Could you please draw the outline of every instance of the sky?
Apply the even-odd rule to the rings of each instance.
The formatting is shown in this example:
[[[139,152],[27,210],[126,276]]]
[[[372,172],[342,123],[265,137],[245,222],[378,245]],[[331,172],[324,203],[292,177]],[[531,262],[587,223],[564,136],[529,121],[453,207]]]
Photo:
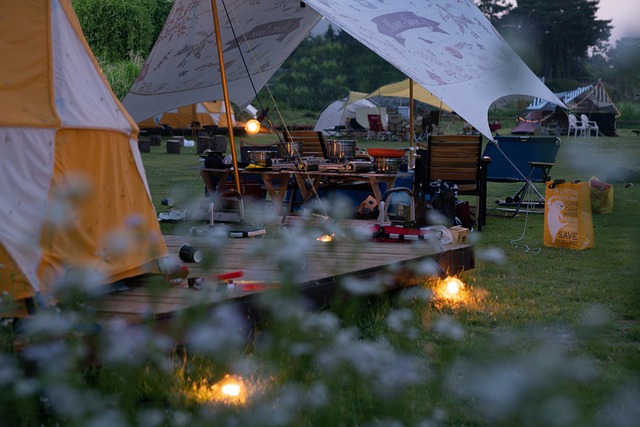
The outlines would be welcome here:
[[[610,39],[610,43],[614,45],[615,41],[623,37],[640,37],[640,0],[600,0],[599,5],[599,9],[597,15],[598,19],[612,19],[612,23],[613,28]]]

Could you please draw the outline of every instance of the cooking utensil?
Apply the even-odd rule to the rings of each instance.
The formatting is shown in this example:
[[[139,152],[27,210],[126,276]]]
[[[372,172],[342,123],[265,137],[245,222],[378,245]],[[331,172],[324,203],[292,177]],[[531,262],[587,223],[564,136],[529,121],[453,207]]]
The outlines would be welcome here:
[[[278,157],[278,152],[271,150],[261,150],[257,149],[255,150],[247,150],[247,158],[250,163],[258,166],[265,167],[270,167],[272,163],[272,159]]]
[[[329,140],[325,143],[327,150],[327,157],[331,159],[351,159],[355,158],[356,146],[357,140]]]
[[[287,141],[283,143],[281,157],[288,159],[300,159],[304,154],[304,146],[303,141]]]
[[[403,160],[403,158],[397,157],[374,157],[374,163],[376,167],[377,172],[384,173],[397,173],[399,170]]]

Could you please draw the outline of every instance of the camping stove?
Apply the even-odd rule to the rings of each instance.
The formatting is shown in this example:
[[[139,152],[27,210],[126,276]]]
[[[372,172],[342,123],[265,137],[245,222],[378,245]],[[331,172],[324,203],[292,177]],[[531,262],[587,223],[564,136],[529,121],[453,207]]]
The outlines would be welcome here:
[[[328,162],[318,165],[318,170],[321,171],[343,172],[350,173],[360,173],[369,172],[375,169],[373,162],[364,160],[356,159],[344,159],[332,162]]]
[[[306,156],[297,161],[290,161],[289,159],[281,158],[272,159],[272,164],[271,166],[272,170],[303,170],[311,171],[318,170],[320,164],[321,164],[327,160],[318,157],[312,156]]]

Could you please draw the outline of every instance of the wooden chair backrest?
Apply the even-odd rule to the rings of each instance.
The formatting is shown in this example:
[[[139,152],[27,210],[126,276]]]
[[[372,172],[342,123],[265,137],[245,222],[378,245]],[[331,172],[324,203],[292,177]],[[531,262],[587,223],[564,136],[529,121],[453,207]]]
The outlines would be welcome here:
[[[429,135],[427,157],[427,180],[430,181],[439,179],[444,181],[455,182],[460,192],[476,191],[481,187],[482,147],[482,135]]]
[[[305,156],[326,157],[326,149],[324,145],[324,139],[321,131],[305,130],[284,130],[284,138],[286,142],[297,142],[301,141],[303,144],[303,155]]]

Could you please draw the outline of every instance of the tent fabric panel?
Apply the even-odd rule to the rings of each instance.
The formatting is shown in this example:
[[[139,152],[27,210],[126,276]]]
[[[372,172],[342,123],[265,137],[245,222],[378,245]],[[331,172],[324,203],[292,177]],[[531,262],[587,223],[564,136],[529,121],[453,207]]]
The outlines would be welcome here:
[[[24,126],[55,127],[59,122],[52,100],[53,85],[50,70],[52,61],[50,43],[48,39],[48,31],[50,24],[48,2],[32,0],[9,3],[0,9],[0,50],[2,54],[0,65],[0,126]]]
[[[49,197],[51,201],[49,215],[57,221],[45,224],[40,244],[43,249],[42,261],[38,271],[45,292],[63,274],[65,267],[75,267],[94,271],[99,275],[94,279],[100,283],[111,283],[126,273],[141,274],[148,271],[148,265],[155,259],[168,255],[153,206],[150,202],[145,182],[141,178],[136,160],[132,154],[129,138],[121,133],[87,130],[60,130],[57,135],[54,172]]]
[[[34,290],[29,281],[15,262],[13,258],[5,248],[4,246],[0,245],[0,291],[4,295],[10,295],[16,300],[28,298],[34,296]],[[3,316],[6,316],[5,309],[3,306]]]
[[[203,126],[212,126],[227,127],[226,110],[223,102],[219,101],[207,101],[179,107],[168,111],[162,114],[149,119],[144,120],[138,123],[139,128],[154,128],[163,125],[167,125],[174,129],[190,128],[194,121],[198,121]],[[232,111],[232,119],[235,124],[235,117]]]
[[[53,173],[55,132],[53,129],[0,127],[0,167],[0,191],[3,201],[0,205],[0,243],[25,278],[31,282],[34,290],[38,290],[37,269],[41,256],[41,250],[38,244],[42,225],[46,218],[48,203],[49,184]],[[9,278],[2,274],[0,288],[6,292],[12,285],[5,280]]]
[[[137,125],[140,129],[144,129],[157,128],[161,126],[160,116],[156,116],[156,117],[149,118],[137,123]]]
[[[356,109],[356,119],[358,123],[362,124],[365,128],[369,129],[370,125],[368,115],[380,115],[382,128],[387,130],[388,124],[388,116],[386,107],[364,107]]]
[[[138,171],[138,175],[145,187],[147,193],[148,199],[150,206],[154,212],[154,217],[157,218],[157,214],[155,212],[155,208],[153,205],[151,194],[145,172],[144,166],[139,148],[138,139],[137,134],[129,137],[128,141],[129,141],[130,152],[136,165]]]
[[[488,110],[493,101],[507,95],[520,94],[543,98],[564,105],[529,69],[502,38],[474,3],[470,0],[446,3],[438,0],[424,0],[420,2],[409,0],[381,0],[376,4],[354,0],[331,1],[323,0],[310,0],[305,3],[316,10],[435,95],[488,138],[493,138],[488,122]]]
[[[315,131],[323,131],[326,129],[331,129],[337,125],[344,125],[341,120],[343,112],[345,107],[346,101],[344,100],[337,100],[332,102],[323,109],[315,123],[314,128]]]
[[[212,118],[213,124],[219,127],[228,127],[226,111],[226,107],[223,101],[204,101],[206,102],[199,103],[205,111],[209,113],[210,117]],[[232,122],[235,126],[235,116],[232,110],[231,115]]]
[[[122,103],[136,121],[141,121],[182,105],[186,105],[209,99],[223,99],[223,95],[210,0],[176,0],[163,29],[139,76]],[[302,7],[298,0],[283,0],[278,2],[242,0],[228,1],[223,5],[222,0],[218,0],[219,19],[224,56],[229,100],[241,109],[245,108],[255,97],[260,90],[316,25],[322,17],[310,7]],[[227,10],[237,36],[235,40],[226,12]],[[253,78],[249,79],[243,58]],[[242,48],[242,56],[238,48]]]
[[[354,91],[350,91],[346,100],[347,105],[349,105],[361,99],[366,98],[367,94],[363,92]]]
[[[406,80],[385,85],[373,91],[365,97],[369,98],[377,96],[393,97],[410,98],[410,80],[413,84],[413,99],[438,108],[444,111],[451,112],[452,110],[438,98],[426,89],[410,79],[404,79]]]
[[[106,83],[93,55],[87,46],[83,36],[72,24],[66,10],[56,1],[52,1],[52,44],[58,48],[53,51],[55,105],[64,127],[86,128],[91,127],[112,130],[129,134],[133,132],[132,124],[124,111],[118,104],[110,88]],[[76,19],[74,14],[71,19]]]

